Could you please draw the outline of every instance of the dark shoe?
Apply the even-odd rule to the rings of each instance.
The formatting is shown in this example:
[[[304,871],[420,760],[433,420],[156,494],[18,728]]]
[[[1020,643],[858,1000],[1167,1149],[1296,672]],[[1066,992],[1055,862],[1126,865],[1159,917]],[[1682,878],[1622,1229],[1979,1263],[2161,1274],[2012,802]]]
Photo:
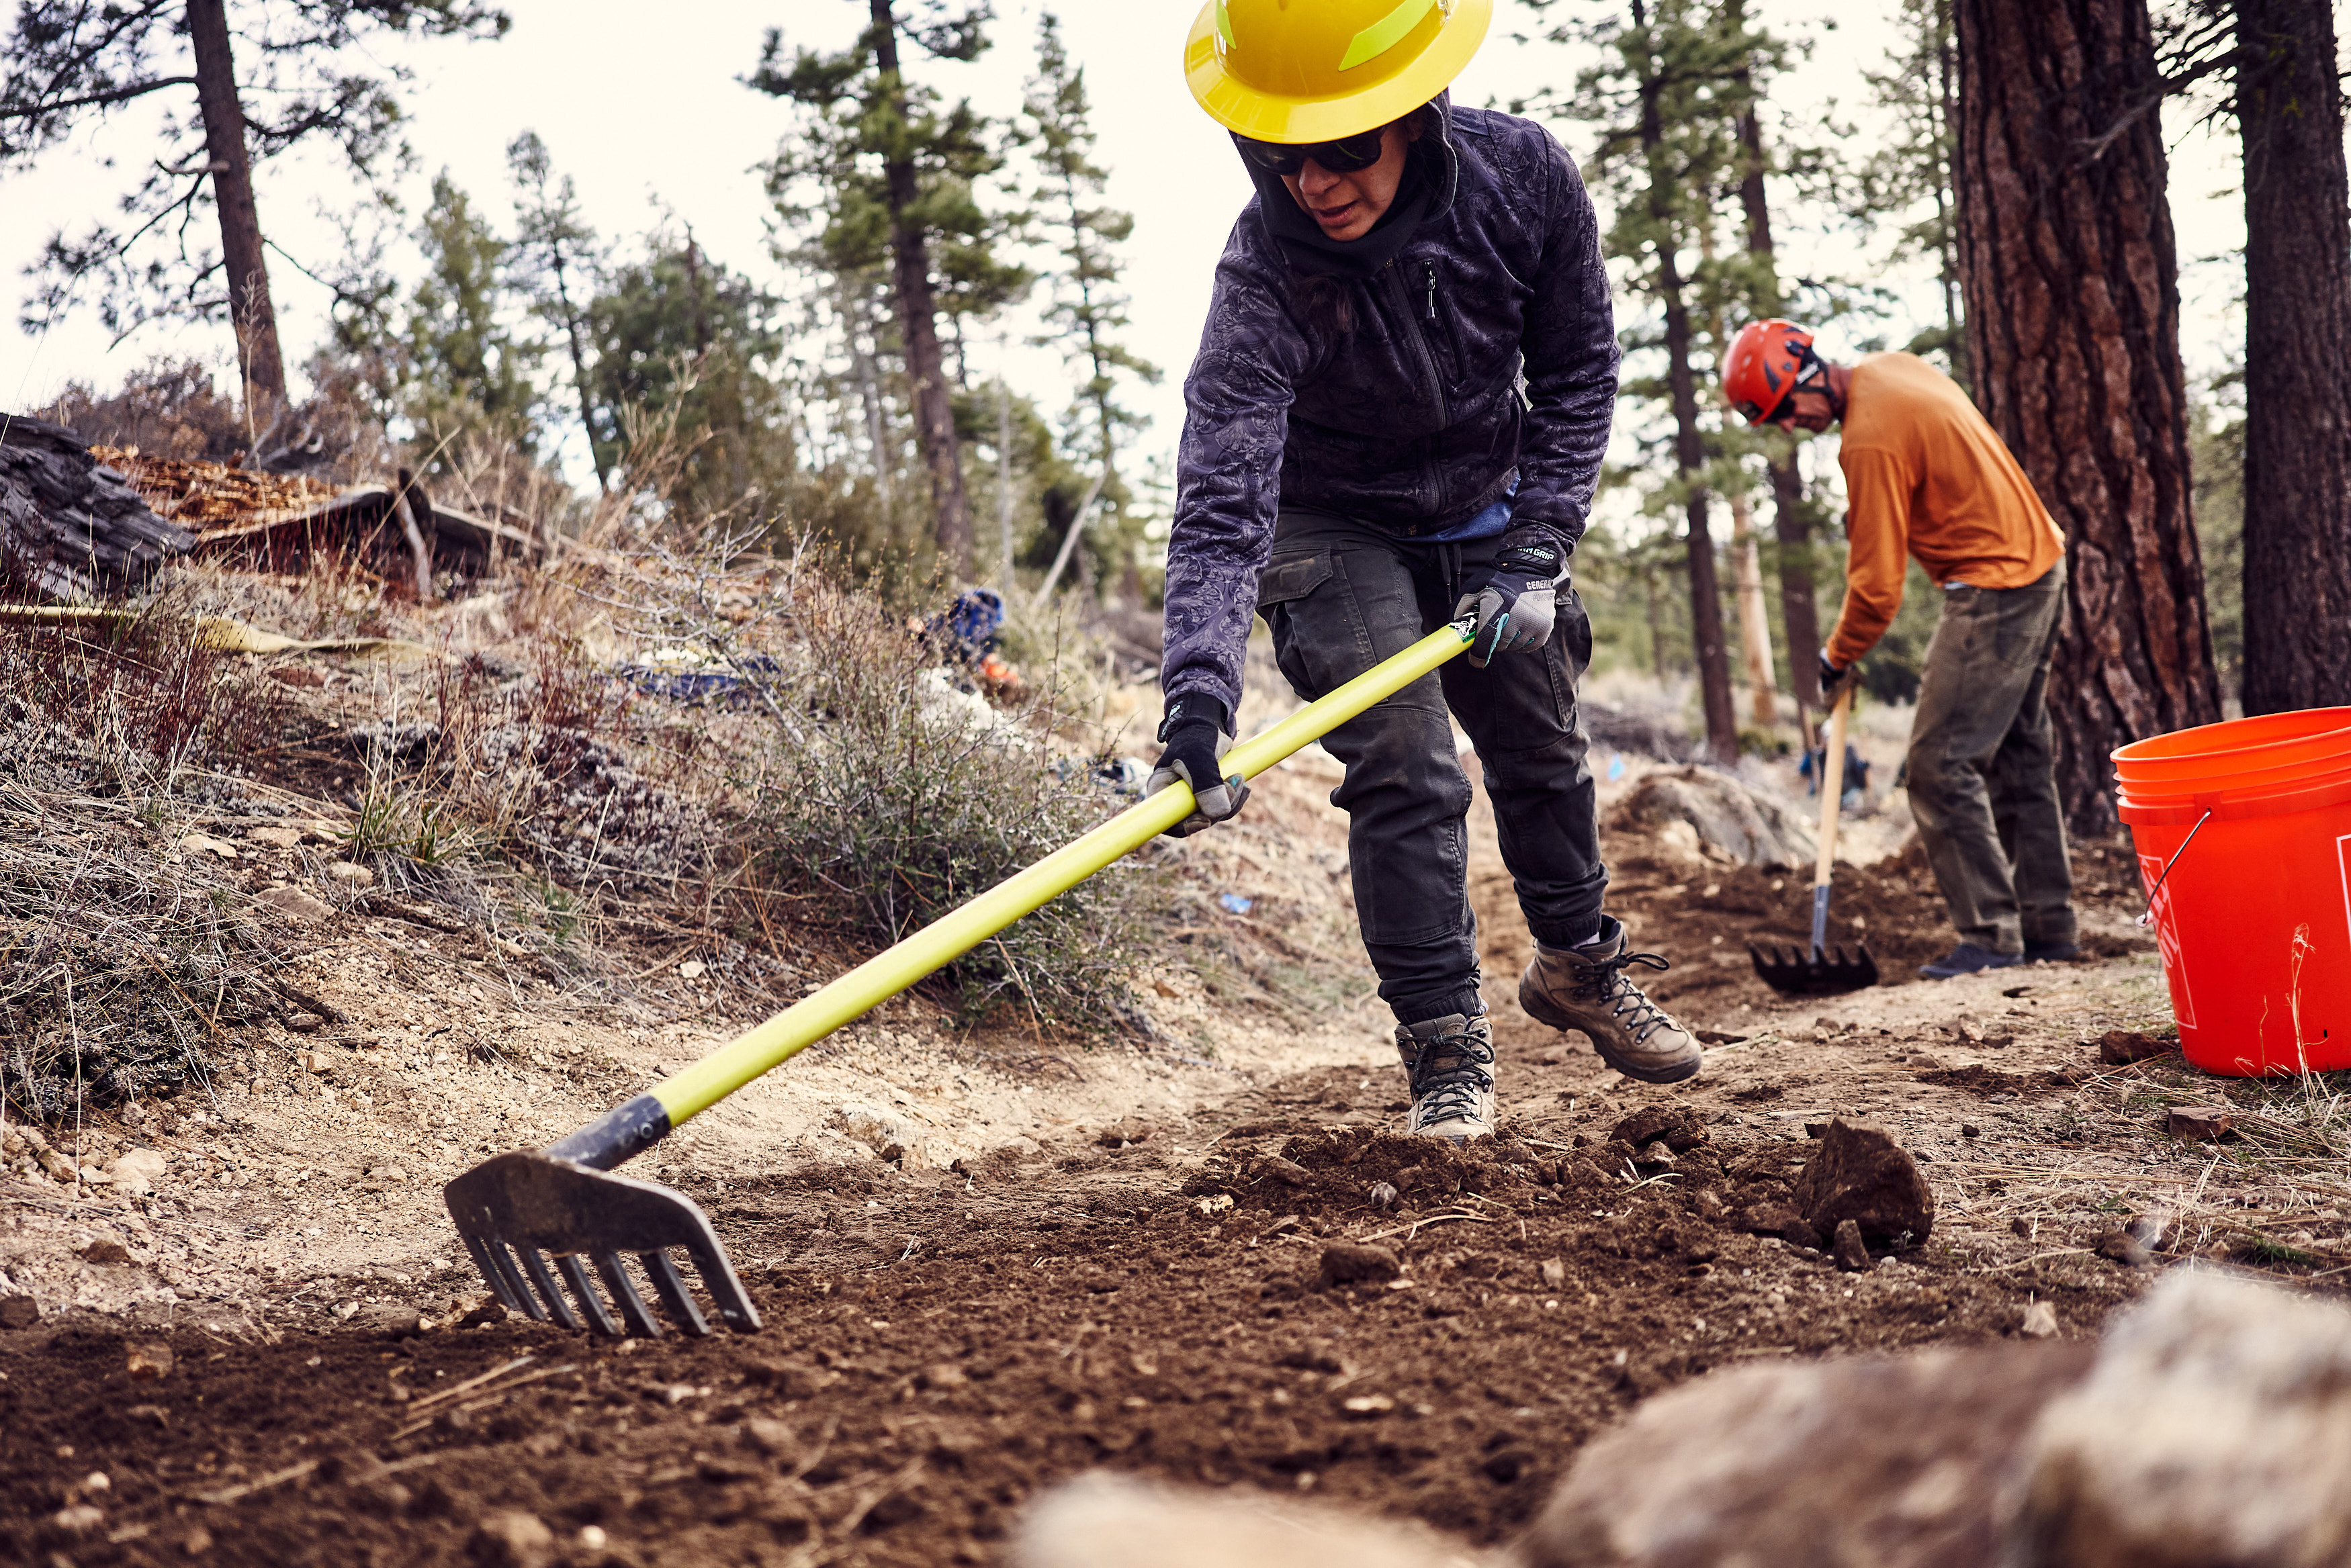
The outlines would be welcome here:
[[[1697,1042],[1676,1020],[1649,1002],[1643,992],[1624,974],[1626,967],[1635,963],[1661,971],[1668,966],[1659,955],[1628,952],[1623,924],[1605,917],[1603,940],[1589,946],[1563,949],[1537,942],[1535,958],[1524,972],[1520,988],[1520,1002],[1531,1017],[1555,1029],[1583,1032],[1610,1067],[1628,1077],[1656,1085],[1688,1079],[1699,1070],[1703,1056]]]
[[[2025,942],[2022,957],[2025,961],[2066,962],[2077,961],[2084,956],[2076,942],[2068,941],[2046,943]]]
[[[1945,980],[1986,970],[2014,966],[2028,961],[2028,953],[2004,954],[1986,950],[1971,943],[1962,942],[1944,958],[1920,967],[1918,971],[1922,977],[1932,980]]]
[[[1412,1099],[1406,1131],[1446,1138],[1458,1143],[1492,1135],[1494,1119],[1493,1065],[1495,1055],[1489,1020],[1482,1014],[1474,1017],[1454,1014],[1410,1025],[1399,1025],[1395,1036],[1398,1053],[1407,1072]]]

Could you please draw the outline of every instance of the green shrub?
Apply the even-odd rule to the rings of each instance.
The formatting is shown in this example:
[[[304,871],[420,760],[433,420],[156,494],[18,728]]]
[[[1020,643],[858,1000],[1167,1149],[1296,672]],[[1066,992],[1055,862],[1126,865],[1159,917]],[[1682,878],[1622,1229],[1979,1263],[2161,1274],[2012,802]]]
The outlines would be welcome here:
[[[765,740],[750,755],[748,828],[763,882],[792,901],[798,919],[876,950],[917,930],[1131,804],[1096,783],[1100,755],[1065,753],[1053,742],[1063,718],[1050,683],[1019,712],[1003,712],[957,687],[938,651],[870,599],[803,576],[793,596],[790,650],[756,668]],[[941,971],[967,1020],[1006,1002],[1039,1025],[1097,1033],[1130,1018],[1127,981],[1172,899],[1163,873],[1130,856],[1016,923]]]

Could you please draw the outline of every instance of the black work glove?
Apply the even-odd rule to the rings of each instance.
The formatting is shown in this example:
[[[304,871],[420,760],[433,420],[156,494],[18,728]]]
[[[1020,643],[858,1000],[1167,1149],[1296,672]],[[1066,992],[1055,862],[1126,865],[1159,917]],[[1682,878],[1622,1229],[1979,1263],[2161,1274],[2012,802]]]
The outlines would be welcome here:
[[[1193,789],[1196,810],[1165,835],[1186,838],[1236,815],[1248,797],[1249,789],[1238,775],[1225,776],[1219,762],[1232,743],[1232,722],[1221,700],[1201,691],[1182,693],[1169,702],[1157,737],[1165,748],[1144,789],[1146,798],[1179,780]]]
[[[1832,663],[1823,649],[1819,656],[1819,680],[1823,702],[1825,707],[1833,708],[1841,693],[1855,683],[1857,663],[1841,669]]]
[[[1484,668],[1496,654],[1541,649],[1549,642],[1554,628],[1556,587],[1564,575],[1565,552],[1547,530],[1529,526],[1506,533],[1487,579],[1464,594],[1455,609],[1456,618],[1474,613],[1477,621],[1468,659],[1474,667]]]

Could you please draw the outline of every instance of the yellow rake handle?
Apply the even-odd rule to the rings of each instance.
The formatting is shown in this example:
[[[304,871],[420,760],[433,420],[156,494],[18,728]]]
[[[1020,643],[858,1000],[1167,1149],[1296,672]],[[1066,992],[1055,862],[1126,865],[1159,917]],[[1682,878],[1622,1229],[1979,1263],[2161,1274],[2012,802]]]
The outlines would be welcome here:
[[[1193,792],[1179,781],[1122,813],[857,967],[753,1030],[654,1085],[649,1093],[665,1110],[674,1127],[960,956],[1009,924],[1181,822],[1193,811]],[[1452,659],[1468,646],[1473,628],[1458,622],[1438,630],[1229,751],[1223,760],[1228,774],[1253,777]]]

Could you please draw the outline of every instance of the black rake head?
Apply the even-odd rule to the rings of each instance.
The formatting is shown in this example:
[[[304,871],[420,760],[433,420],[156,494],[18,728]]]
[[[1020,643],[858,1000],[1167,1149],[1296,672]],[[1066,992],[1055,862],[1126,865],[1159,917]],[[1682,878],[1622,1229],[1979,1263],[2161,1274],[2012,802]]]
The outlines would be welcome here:
[[[672,1189],[526,1150],[495,1157],[448,1183],[444,1195],[454,1222],[492,1291],[509,1311],[611,1336],[659,1337],[663,1331],[622,1262],[622,1253],[633,1253],[666,1315],[688,1334],[704,1336],[713,1331],[664,1250],[679,1246],[690,1255],[718,1317],[739,1333],[758,1329],[759,1319],[705,1216],[691,1199]],[[603,1287],[601,1294],[589,1274],[591,1264]]]
[[[1830,946],[1815,953],[1806,945],[1789,949],[1750,943],[1750,958],[1758,977],[1777,992],[1792,995],[1837,994],[1877,985],[1880,976],[1875,960],[1865,944],[1850,955],[1842,946]]]

